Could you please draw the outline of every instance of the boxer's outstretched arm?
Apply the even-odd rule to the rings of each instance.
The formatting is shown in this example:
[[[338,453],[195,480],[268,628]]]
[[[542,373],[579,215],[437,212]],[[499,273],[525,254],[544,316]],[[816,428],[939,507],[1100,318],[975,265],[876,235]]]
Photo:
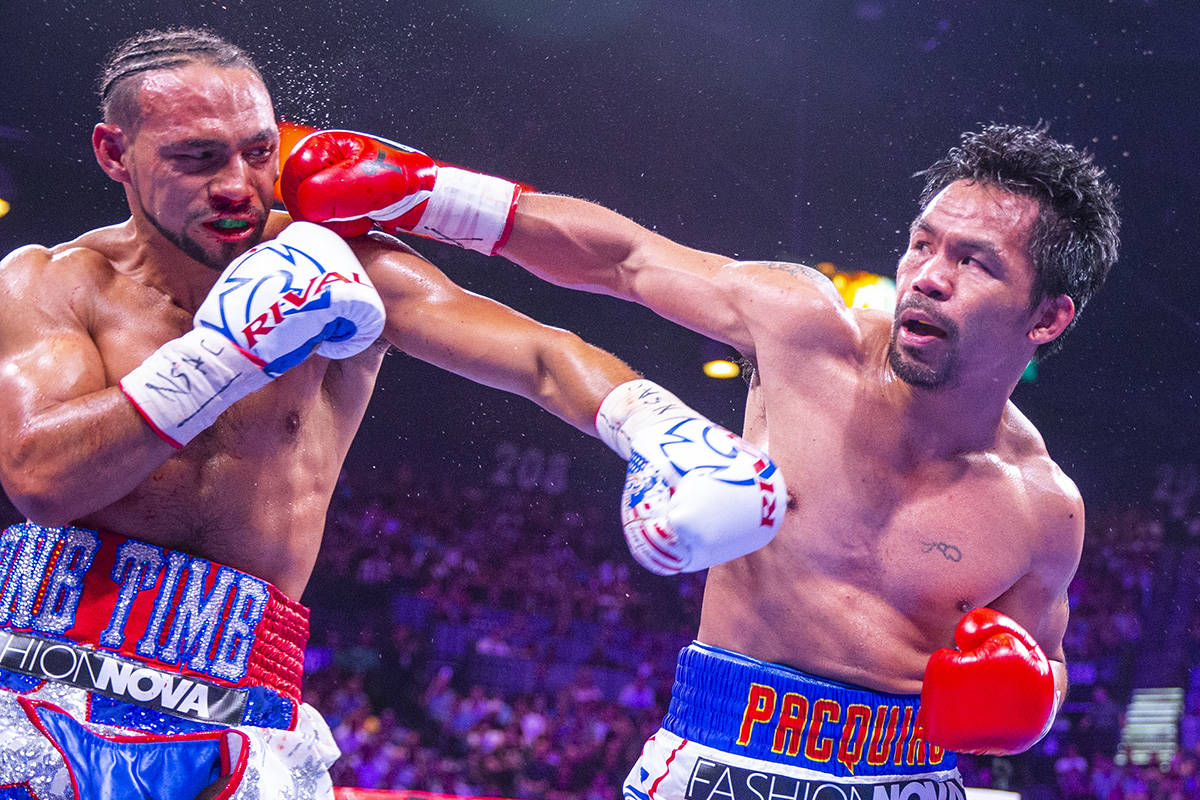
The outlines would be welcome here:
[[[778,335],[780,319],[799,320],[802,324],[789,326],[789,347],[820,346],[825,337],[843,336],[845,305],[824,275],[801,265],[757,262],[731,262],[730,258],[681,246],[601,206],[578,199],[538,194],[521,185],[438,163],[430,155],[390,141],[350,131],[317,132],[296,146],[284,166],[280,192],[292,217],[322,223],[347,236],[358,236],[374,226],[389,233],[412,233],[490,254],[501,254],[554,283],[633,300],[680,324],[731,345],[752,358],[763,334]]]
[[[0,480],[14,505],[33,521],[49,525],[63,524],[119,500],[145,479],[174,452],[143,420],[118,386],[109,386],[101,356],[79,312],[85,307],[78,302],[95,289],[88,251],[79,250],[52,259],[45,249],[29,248],[13,253],[0,270]]]
[[[844,336],[846,306],[828,279],[816,270],[794,263],[739,261],[680,245],[610,210],[577,198],[521,193],[511,233],[498,253],[555,284],[613,295],[642,304],[667,319],[732,346],[753,360],[764,338],[788,335],[789,346],[801,352]]]
[[[689,248],[672,241],[607,208],[576,198],[525,192],[520,196],[511,233],[498,254],[555,284],[611,295],[641,303],[664,317],[744,349],[751,340],[741,305],[746,300],[754,272],[734,264],[732,258]]]
[[[391,344],[413,356],[474,381],[526,397],[587,434],[596,436],[595,417],[602,400],[616,386],[639,376],[615,356],[588,344],[572,332],[541,324],[511,308],[457,286],[428,261],[389,243],[362,238],[351,241],[383,300],[388,315],[384,335]]]

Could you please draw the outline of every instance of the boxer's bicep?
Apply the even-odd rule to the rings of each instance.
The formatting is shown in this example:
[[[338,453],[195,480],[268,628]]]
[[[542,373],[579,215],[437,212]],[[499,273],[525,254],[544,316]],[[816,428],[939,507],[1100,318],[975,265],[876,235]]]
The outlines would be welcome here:
[[[1051,660],[1065,662],[1063,642],[1069,619],[1068,587],[1079,565],[1083,540],[1083,506],[1077,495],[1060,495],[1051,502],[1053,508],[1045,510],[1047,527],[1033,549],[1029,571],[998,599],[988,605],[1014,618],[1032,634]]]
[[[498,253],[554,284],[634,301],[677,323],[746,352],[753,350],[753,344],[736,300],[721,283],[721,269],[731,258],[682,246],[613,211],[582,199],[524,192],[520,199],[512,234]]]
[[[30,518],[48,525],[76,517],[78,497],[89,497],[93,482],[108,480],[103,467],[129,474],[128,466],[113,455],[134,450],[127,444],[147,440],[151,446],[161,444],[116,386],[108,387],[102,356],[66,292],[80,288],[56,268],[53,276],[18,262],[8,262],[0,275],[0,432],[0,480],[13,503]]]

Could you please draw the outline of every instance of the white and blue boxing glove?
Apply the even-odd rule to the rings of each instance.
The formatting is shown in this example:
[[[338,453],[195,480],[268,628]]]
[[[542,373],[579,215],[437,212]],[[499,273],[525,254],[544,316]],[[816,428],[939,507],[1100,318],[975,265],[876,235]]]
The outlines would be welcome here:
[[[704,418],[661,387],[643,378],[617,386],[604,400],[597,414],[598,437],[629,462],[621,507],[623,531],[633,558],[652,572],[665,575],[701,570],[751,553],[769,543],[780,526],[787,504],[787,491],[782,475],[768,456],[742,438]]]
[[[233,403],[265,385],[315,352],[335,360],[355,355],[375,341],[384,329],[385,310],[376,290],[348,245],[333,232],[312,223],[293,222],[275,239],[254,247],[227,266],[195,314],[193,330],[166,343],[120,381],[121,389],[154,430],[170,444],[181,448]]]

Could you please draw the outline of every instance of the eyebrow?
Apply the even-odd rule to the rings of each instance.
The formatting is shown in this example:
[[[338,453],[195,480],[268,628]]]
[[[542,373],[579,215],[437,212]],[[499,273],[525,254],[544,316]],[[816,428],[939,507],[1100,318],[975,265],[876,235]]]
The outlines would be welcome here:
[[[212,138],[192,138],[166,144],[165,149],[181,147],[190,149],[211,148],[217,148],[226,146],[226,141]],[[238,148],[261,142],[270,141],[272,137],[271,131],[266,128],[237,143]]]
[[[998,260],[1003,258],[996,246],[987,240],[964,239],[959,241],[960,246],[985,253]],[[940,229],[919,218],[912,223],[910,230],[910,234],[920,230],[936,236],[941,233]]]

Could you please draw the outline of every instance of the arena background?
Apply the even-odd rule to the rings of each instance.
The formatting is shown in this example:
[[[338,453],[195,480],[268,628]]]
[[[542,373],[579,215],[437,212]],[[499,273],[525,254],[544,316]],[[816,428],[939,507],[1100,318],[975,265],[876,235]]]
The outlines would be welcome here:
[[[1159,0],[952,2],[885,0],[815,0],[811,2],[483,0],[280,4],[234,0],[0,1],[0,194],[12,207],[0,221],[0,251],[30,242],[54,243],[125,217],[121,188],[103,176],[90,154],[97,65],[117,41],[147,26],[206,25],[251,51],[265,68],[281,118],[384,134],[448,160],[597,201],[690,245],[739,257],[835,263],[838,268],[892,274],[921,183],[912,176],[981,122],[1048,122],[1057,137],[1089,147],[1121,188],[1124,223],[1121,261],[1064,346],[1014,396],[1092,507],[1142,503],[1164,486],[1186,498],[1179,531],[1200,512],[1183,479],[1197,461],[1200,328],[1198,143],[1200,127],[1200,4]],[[622,466],[603,446],[526,403],[394,354],[390,356],[347,467],[388,480],[398,461],[469,482],[509,482],[585,494],[610,511],[613,537]],[[423,241],[414,243],[458,282],[610,350],[719,421],[739,429],[745,384],[703,378],[699,362],[728,350],[621,301],[553,288],[503,261]]]

